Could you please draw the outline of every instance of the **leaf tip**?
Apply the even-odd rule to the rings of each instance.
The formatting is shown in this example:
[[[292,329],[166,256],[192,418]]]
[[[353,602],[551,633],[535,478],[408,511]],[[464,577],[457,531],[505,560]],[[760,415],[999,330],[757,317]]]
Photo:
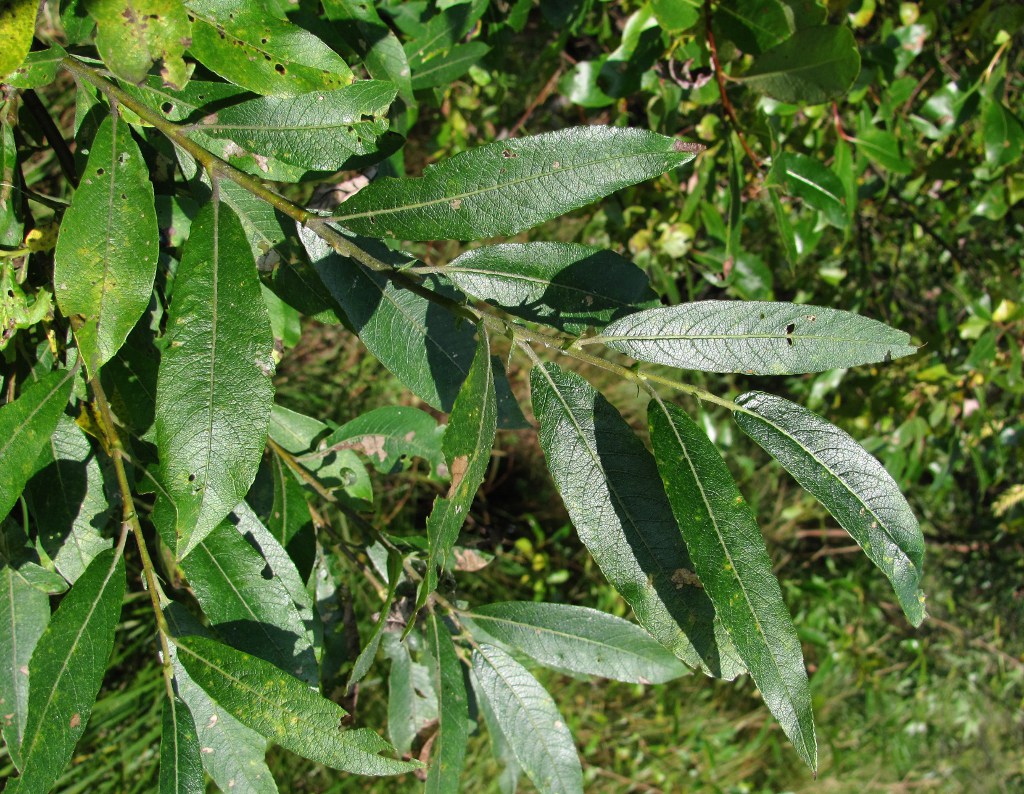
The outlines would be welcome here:
[[[706,150],[706,145],[697,142],[687,141],[680,139],[674,139],[673,144],[673,151],[681,153],[690,153],[696,155]]]

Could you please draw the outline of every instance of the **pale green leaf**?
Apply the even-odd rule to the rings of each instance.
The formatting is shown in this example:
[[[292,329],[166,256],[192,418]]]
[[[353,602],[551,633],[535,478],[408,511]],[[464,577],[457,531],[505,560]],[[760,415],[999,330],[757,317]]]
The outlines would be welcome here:
[[[784,102],[803,105],[820,104],[839,97],[851,88],[860,70],[860,56],[852,33],[847,27],[824,25],[799,29],[786,40],[757,56],[748,70],[739,79],[756,91]]]
[[[176,508],[177,557],[182,559],[242,500],[254,480],[266,439],[273,399],[273,339],[252,256],[242,225],[230,208],[215,202],[206,205],[193,222],[191,234],[177,270],[157,388],[155,437],[160,459],[160,478]]]
[[[4,78],[20,66],[29,52],[32,42],[39,5],[37,0],[7,0],[0,9],[0,41],[6,43],[0,53],[0,79]]]
[[[439,701],[432,672],[426,665],[413,660],[409,647],[413,640],[420,640],[419,635],[414,634],[408,642],[401,641],[397,632],[385,632],[383,636],[383,649],[391,663],[388,680],[388,734],[398,752],[404,755],[409,753],[416,738],[430,724],[439,720]]]
[[[17,69],[4,78],[5,83],[16,88],[38,88],[50,84],[55,80],[60,68],[60,61],[68,55],[65,49],[57,44],[52,44],[48,49],[29,53],[25,59]]]
[[[473,652],[474,691],[486,700],[491,713],[519,763],[539,790],[548,794],[583,791],[582,770],[572,735],[550,695],[522,665],[496,646],[481,643]]]
[[[54,257],[55,298],[64,316],[81,318],[75,326],[75,335],[87,369],[92,377],[118,351],[150,302],[157,267],[159,238],[153,190],[147,166],[127,124],[118,121],[116,116],[108,116],[101,124],[93,140],[81,182],[64,217]]]
[[[706,594],[685,575],[693,571],[687,549],[672,514],[653,457],[617,411],[582,377],[549,364],[533,368],[531,379],[534,412],[540,425],[539,436],[549,469],[578,534],[607,579],[631,606],[641,626],[682,661],[717,677],[734,678],[743,669],[725,633],[715,621],[714,609]]]
[[[389,237],[412,240],[454,239],[467,240],[514,234],[595,201],[619,189],[646,180],[693,160],[702,147],[642,130],[594,126],[568,129],[526,138],[506,140],[478,147],[427,168],[421,179],[384,178],[372,183],[342,204],[335,214],[337,222],[357,233],[380,238]]]
[[[181,699],[176,697],[165,700],[162,722],[162,733],[160,751],[160,767],[159,794],[205,794],[206,788],[199,742],[191,712]]]
[[[597,610],[567,604],[532,602],[502,602],[477,607],[466,613],[474,628],[482,629],[485,635],[527,655],[542,665],[579,674],[598,676],[631,683],[662,683],[690,673],[688,668],[645,631],[631,622]]]
[[[434,742],[433,761],[429,770],[424,791],[428,794],[451,794],[459,790],[468,739],[468,724],[469,718],[468,699],[461,665],[449,632],[443,621],[436,613],[431,613],[426,626],[427,645],[433,659],[434,687],[438,697],[438,710],[439,720],[436,738]]]
[[[375,660],[382,636],[391,615],[391,610],[394,603],[397,588],[402,578],[402,558],[397,552],[389,551],[387,557],[387,589],[376,620],[369,636],[354,663],[347,682],[347,688],[350,693],[356,684],[364,678]]]
[[[439,474],[443,471],[442,440],[445,429],[429,414],[419,409],[405,406],[385,406],[370,411],[347,422],[326,438],[315,453],[301,457],[303,463],[343,450],[354,450],[364,455],[381,473],[394,473],[408,466],[413,458],[421,458],[429,464],[431,473]]]
[[[909,335],[877,321],[844,311],[824,307],[786,303],[751,301],[704,301],[642,311],[612,323],[595,339],[638,360],[695,370],[763,375],[777,375],[816,372],[890,360],[915,353],[917,348],[911,344]]]
[[[924,551],[924,540],[916,518],[897,484],[883,466],[846,433],[811,411],[777,396],[760,392],[749,392],[736,399],[741,409],[734,414],[737,424],[790,472],[799,483],[822,503],[892,583],[901,606],[911,624],[918,627],[925,617],[925,595],[920,589]]]
[[[286,450],[294,454],[306,452],[320,436],[328,430],[327,425],[318,420],[276,404],[272,408],[269,430],[269,436]]]
[[[189,72],[182,58],[191,38],[191,25],[180,0],[86,0],[86,7],[97,23],[96,46],[105,66],[118,76],[135,83],[143,80],[155,62],[161,62],[160,74],[163,80],[173,86],[181,87],[187,82]]]
[[[303,683],[262,660],[206,638],[192,636],[175,638],[179,659],[192,679],[206,690],[221,706],[242,723],[294,753],[332,768],[364,775],[388,775],[405,773],[421,767],[418,762],[403,762],[379,754],[394,750],[387,742],[369,730],[341,730],[341,719],[347,715],[341,707],[318,694]]]
[[[108,549],[98,555],[64,598],[37,644],[29,666],[29,708],[21,749],[21,775],[8,781],[7,794],[42,794],[50,790],[71,758],[75,745],[85,729],[111,653],[126,583],[124,558]]]
[[[750,507],[745,503],[723,459],[705,433],[678,407],[652,399],[648,408],[651,438],[658,466],[673,511],[688,548],[694,569],[764,700],[803,759],[813,771],[817,766],[817,751],[809,685],[800,642],[772,567],[772,563]]]

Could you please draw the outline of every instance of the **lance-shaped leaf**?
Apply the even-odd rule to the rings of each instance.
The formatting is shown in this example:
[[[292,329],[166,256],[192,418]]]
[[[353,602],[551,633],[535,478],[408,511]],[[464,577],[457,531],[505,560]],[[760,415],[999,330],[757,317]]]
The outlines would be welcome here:
[[[74,583],[96,555],[113,544],[100,533],[111,519],[112,510],[105,491],[103,473],[87,437],[71,417],[62,414],[54,432],[40,458],[40,463],[44,466],[30,482],[26,492],[32,512],[38,523],[40,542],[58,570],[69,582]]]
[[[724,373],[733,372],[760,375],[778,375],[816,372],[890,360],[915,353],[909,335],[875,320],[832,308],[786,303],[750,301],[703,301],[641,311],[612,323],[595,339],[638,360],[688,369]]]
[[[402,577],[402,562],[401,555],[389,550],[387,560],[387,590],[377,618],[369,637],[355,661],[347,683],[347,688],[350,693],[353,688],[367,673],[375,660],[385,627],[389,619],[397,588]]]
[[[456,400],[442,444],[446,462],[452,479],[446,496],[436,498],[426,525],[429,550],[425,577],[420,588],[417,605],[421,607],[437,585],[439,567],[449,568],[452,550],[471,507],[476,493],[486,474],[497,426],[497,399],[486,328],[480,324],[478,349],[469,374]]]
[[[0,39],[6,43],[0,55],[0,78],[4,78],[21,64],[30,49],[39,7],[35,0],[9,0],[0,11]]]
[[[163,713],[160,757],[159,794],[204,794],[206,788],[198,737],[192,715],[185,703],[176,696],[165,701]]]
[[[493,645],[481,644],[473,651],[474,691],[486,700],[491,714],[519,763],[541,792],[583,792],[582,771],[573,738],[550,695],[526,669],[505,652]]]
[[[185,4],[193,21],[190,50],[194,56],[210,69],[233,83],[263,95],[292,96],[304,93],[339,88],[352,82],[354,76],[345,61],[326,44],[311,33],[276,15],[262,3],[245,0],[189,0]]]
[[[174,666],[175,688],[191,713],[198,737],[203,767],[221,791],[245,791],[254,794],[277,794],[278,788],[265,761],[267,739],[239,722],[220,706],[197,684],[190,678],[179,660],[176,647],[172,644],[171,655]],[[207,631],[178,603],[173,603],[164,611],[172,633],[179,635],[196,633],[205,636]]]
[[[101,124],[92,143],[84,173],[62,222],[54,258],[55,297],[64,316],[82,318],[74,332],[87,369],[92,376],[118,351],[150,302],[157,267],[159,236],[153,190],[147,166],[127,124],[109,115]]]
[[[825,25],[808,27],[797,31],[786,40],[757,56],[748,71],[739,78],[756,91],[784,102],[806,105],[818,104],[837,98],[851,88],[860,70],[860,58],[852,32],[847,27]]]
[[[28,713],[29,665],[32,654],[50,619],[49,599],[46,592],[36,587],[8,562],[0,568],[0,703],[4,712],[0,716],[0,729],[11,759],[18,769],[22,767],[20,750]]]
[[[392,82],[409,105],[414,105],[414,100],[410,77],[411,72],[407,57],[397,36],[381,18],[373,4],[352,0],[323,0],[322,4],[327,18],[332,21],[345,22],[338,31],[361,57],[363,63],[372,77]]]
[[[693,580],[692,565],[663,488],[653,457],[614,407],[580,376],[549,364],[533,368],[531,379],[534,412],[540,424],[539,438],[553,478],[579,536],[606,577],[631,606],[641,626],[686,664],[729,680],[743,670],[724,631],[716,625],[713,606],[704,591]]]
[[[412,88],[416,91],[448,85],[463,75],[489,52],[491,47],[480,40],[466,43],[459,43],[444,51],[435,54],[425,62],[414,64],[415,68],[412,75]]]
[[[184,8],[178,0],[87,0],[86,5],[90,14],[97,22],[96,45],[105,65],[117,75],[131,82],[138,82],[144,79],[155,61],[161,61],[161,76],[169,84],[182,87],[187,81],[189,73],[182,58],[191,36],[191,27]]]
[[[0,119],[0,245],[12,248],[20,248],[23,241],[24,218],[25,210],[22,191],[22,181],[14,130],[4,114]],[[24,300],[13,302],[12,297],[23,293],[10,267],[5,267],[0,273],[0,325],[0,350],[8,344],[16,328],[30,318],[19,315],[18,308],[24,309]]]
[[[642,130],[605,127],[580,127],[531,137],[501,141],[470,150],[428,168],[421,179],[383,178],[373,183],[342,204],[336,214],[337,222],[362,235],[414,240],[452,239],[467,240],[514,234],[595,201],[619,189],[646,180],[692,160],[703,147]]]
[[[429,725],[439,719],[438,707],[439,701],[431,671],[426,665],[413,660],[409,647],[410,642],[401,642],[398,632],[385,632],[383,638],[384,651],[391,663],[388,680],[388,735],[400,754],[408,754],[417,736]]]
[[[537,242],[522,244],[504,244],[482,247],[466,252],[443,268],[443,274],[466,294],[486,301],[526,320],[543,323],[577,334],[590,326],[602,326],[614,319],[637,310],[658,305],[657,295],[651,290],[646,273],[631,262],[608,250],[573,243]]]
[[[809,206],[819,211],[828,222],[838,228],[846,228],[849,223],[849,215],[845,202],[845,192],[842,181],[836,174],[816,159],[797,153],[784,153],[775,158],[766,184],[784,184],[789,193],[800,198]]]
[[[367,271],[353,260],[336,254],[318,237],[299,231],[311,261],[327,289],[340,306],[363,343],[398,379],[425,402],[443,411],[449,411],[468,372],[475,348],[474,327],[444,308],[409,290],[398,287],[384,275]],[[398,267],[413,261],[371,240],[361,240],[358,244],[378,259]],[[459,297],[429,278],[426,286],[450,298]]]
[[[69,370],[50,373],[25,389],[17,399],[0,407],[0,459],[4,462],[0,468],[0,519],[6,517],[37,467],[40,454],[53,432],[70,396],[75,372]]]
[[[283,583],[272,572],[267,576],[268,561],[242,536],[229,519],[216,527],[180,564],[191,587],[204,612],[223,638],[234,646],[267,660],[310,684],[318,680],[316,661],[304,623]]]
[[[474,629],[483,630],[482,639],[492,638],[531,657],[542,665],[579,674],[598,676],[633,683],[663,683],[689,673],[689,669],[645,631],[631,622],[597,610],[567,604],[524,602],[500,602],[477,607],[465,615]]]
[[[303,489],[289,468],[278,455],[272,455],[271,460],[271,469],[273,481],[273,498],[270,514],[267,519],[267,528],[280,546],[286,546],[301,531],[311,525],[311,514]]]
[[[742,410],[735,412],[734,417],[741,429],[784,466],[802,486],[821,502],[888,578],[910,623],[917,627],[925,617],[925,596],[919,588],[924,554],[924,541],[918,522],[897,484],[883,466],[846,433],[811,411],[777,396],[760,392],[749,392],[736,399]]]
[[[273,338],[252,255],[241,223],[229,208],[214,201],[204,207],[192,224],[191,234],[176,273],[165,347],[158,374],[155,435],[160,461],[160,477],[177,510],[177,557],[184,558],[243,498],[254,480],[265,444],[273,399]]]
[[[340,730],[340,723],[346,712],[339,706],[267,662],[206,638],[190,636],[175,638],[179,659],[191,677],[219,704],[240,722],[294,753],[332,768],[364,775],[392,775],[411,771],[421,767],[420,763],[395,760],[379,754],[394,751],[387,742],[370,730]]]
[[[376,141],[388,130],[387,111],[397,92],[395,85],[382,81],[361,81],[333,91],[320,91],[289,98],[261,97],[227,107],[206,116],[197,126],[198,130],[218,138],[227,138],[254,153],[270,156],[289,164],[311,169],[330,171],[342,169],[350,158],[372,154],[377,151]]]
[[[425,787],[426,794],[446,794],[459,791],[468,738],[468,722],[469,718],[468,701],[462,669],[449,631],[437,614],[430,614],[426,628],[427,645],[434,662],[435,690],[437,694],[439,722],[434,747],[434,759],[429,770]]]
[[[21,775],[7,782],[8,794],[26,794],[49,791],[70,759],[75,745],[85,729],[110,656],[125,588],[125,567],[123,557],[108,549],[98,555],[64,598],[38,643],[29,665],[29,708],[21,749]]]
[[[393,473],[407,467],[413,457],[418,457],[428,462],[433,473],[440,472],[443,463],[442,444],[445,429],[429,414],[421,410],[405,406],[385,406],[365,413],[346,423],[328,437],[313,455],[303,456],[303,462],[325,456],[329,451],[354,450],[365,455],[377,470],[383,473]]]
[[[309,450],[315,440],[328,430],[327,425],[318,420],[275,404],[272,409],[269,431],[270,437],[288,451],[294,454],[298,454]]]
[[[705,433],[681,409],[656,399],[649,403],[648,416],[654,454],[671,505],[693,561],[694,568],[743,661],[764,699],[803,760],[815,771],[817,758],[811,696],[799,638],[785,603],[766,548],[752,512],[743,499],[723,459]]]

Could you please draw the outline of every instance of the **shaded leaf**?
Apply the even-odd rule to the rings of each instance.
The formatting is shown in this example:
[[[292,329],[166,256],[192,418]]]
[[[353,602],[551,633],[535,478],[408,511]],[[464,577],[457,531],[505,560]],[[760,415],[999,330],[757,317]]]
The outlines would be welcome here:
[[[269,431],[269,436],[289,452],[296,454],[303,453],[311,448],[315,440],[328,430],[327,425],[318,420],[276,404],[272,407]]]
[[[341,707],[321,696],[303,683],[262,660],[203,637],[191,636],[175,638],[179,659],[192,679],[201,686],[226,710],[239,721],[285,748],[301,756],[333,768],[365,775],[387,775],[404,773],[420,767],[419,763],[398,761],[379,754],[394,750],[387,742],[368,729],[340,730],[340,721],[347,714]]]
[[[191,234],[177,270],[157,388],[155,438],[160,457],[160,477],[177,510],[177,558],[184,558],[244,497],[254,479],[263,452],[273,399],[273,339],[253,260],[241,223],[229,208],[215,202],[205,206],[193,222]]]
[[[572,333],[579,333],[589,326],[601,326],[622,315],[658,304],[657,296],[650,287],[646,273],[631,262],[608,250],[572,243],[537,242],[522,244],[504,244],[482,247],[466,252],[443,268],[442,274],[468,295],[488,302],[526,320],[547,324]]]
[[[839,97],[851,88],[860,70],[860,56],[852,33],[847,27],[824,25],[801,29],[781,43],[755,57],[751,67],[739,78],[755,91],[785,102],[803,105],[819,104]]]
[[[278,455],[272,455],[271,460],[273,483],[273,499],[266,527],[281,546],[287,546],[292,539],[305,528],[311,526],[311,516],[309,506],[305,499],[304,490],[287,466]]]
[[[438,697],[439,724],[434,744],[433,762],[430,766],[424,790],[427,794],[448,794],[459,791],[468,738],[468,724],[469,718],[468,699],[461,665],[448,629],[436,613],[431,613],[426,628],[427,645],[434,662],[435,690]]]
[[[644,130],[597,127],[576,128],[519,139],[510,139],[475,148],[427,168],[420,179],[381,178],[342,204],[335,214],[337,222],[359,234],[413,240],[455,239],[470,240],[500,235],[511,235],[595,201],[619,189],[646,180],[693,160],[701,147]]]
[[[770,375],[816,372],[890,360],[915,353],[917,348],[909,344],[910,336],[878,321],[844,311],[825,307],[761,301],[703,301],[639,312],[612,323],[595,339],[638,360],[695,370]]]
[[[891,581],[901,606],[911,624],[918,627],[925,617],[925,595],[919,590],[924,554],[924,541],[918,522],[896,483],[881,464],[846,433],[811,411],[777,396],[760,392],[748,392],[735,401],[743,409],[733,414],[740,428],[784,466],[802,486],[820,501]]]
[[[857,146],[857,150],[867,155],[869,160],[896,174],[909,174],[913,169],[910,163],[900,152],[900,143],[898,138],[889,131],[872,128],[858,131],[857,137],[852,140]]]
[[[488,636],[529,656],[542,665],[579,674],[598,676],[631,683],[663,683],[689,673],[689,669],[645,631],[631,622],[597,610],[566,604],[531,602],[499,602],[478,607],[465,614],[475,628],[483,629],[485,641]]]
[[[412,457],[418,457],[428,462],[432,473],[439,474],[443,471],[442,440],[445,429],[429,414],[419,409],[405,406],[386,406],[366,412],[344,424],[323,441],[314,457],[323,457],[326,452],[350,449],[363,454],[381,473],[393,473],[408,466]],[[304,456],[304,462],[314,456]]]
[[[413,103],[410,66],[402,45],[393,31],[384,23],[373,4],[354,0],[323,0],[324,11],[329,20],[350,23],[342,28],[343,35],[350,30],[348,43],[356,49],[369,73],[373,78],[390,81],[397,87],[400,95],[409,103]]]
[[[4,463],[0,468],[0,519],[7,516],[30,478],[36,470],[40,454],[54,430],[70,397],[75,370],[50,372],[25,389],[17,399],[0,407],[0,459]]]
[[[580,538],[604,574],[632,608],[639,622],[652,636],[686,664],[725,678],[734,678],[742,669],[724,632],[715,623],[713,606],[702,589],[680,578],[680,571],[692,571],[692,564],[663,489],[653,457],[616,410],[580,376],[549,364],[533,368],[531,379],[534,412],[540,425],[539,438],[555,483]]]
[[[996,99],[988,99],[982,115],[983,134],[986,163],[996,167],[1010,164],[1018,161],[1024,149],[1024,127],[1008,108]]]
[[[411,84],[414,91],[418,91],[448,85],[466,73],[470,67],[482,59],[492,48],[479,40],[466,43],[457,43],[444,52],[435,54],[430,59],[418,64],[412,74]]]
[[[411,635],[408,642],[401,642],[398,632],[385,632],[383,636],[384,651],[391,663],[388,680],[388,733],[398,752],[404,755],[410,753],[415,737],[432,722],[439,719],[439,701],[431,671],[428,667],[413,660],[408,646],[420,639],[418,634]]]
[[[350,693],[356,684],[363,679],[375,660],[380,643],[389,618],[394,601],[397,588],[402,578],[402,558],[397,552],[389,551],[387,555],[387,589],[379,613],[371,630],[369,639],[364,643],[363,647],[355,661],[347,683],[347,688]]]
[[[162,733],[160,751],[160,769],[159,788],[160,794],[205,794],[206,788],[199,743],[192,715],[184,702],[178,696],[165,701],[162,720]]]
[[[473,652],[474,689],[478,696],[485,698],[496,723],[519,763],[541,792],[583,792],[582,771],[573,738],[551,697],[529,672],[505,652],[492,645],[480,644]]]
[[[650,402],[648,412],[652,444],[666,492],[693,561],[694,569],[764,700],[807,765],[816,771],[817,753],[810,690],[800,642],[772,567],[772,563],[750,507],[745,503],[723,459],[705,433],[681,409],[657,399]]]
[[[75,745],[85,729],[110,656],[125,588],[125,567],[123,557],[109,549],[98,555],[64,598],[37,644],[29,666],[29,707],[21,749],[21,775],[8,781],[6,791],[10,794],[49,791],[72,756]]]
[[[801,154],[784,153],[775,158],[766,184],[780,184],[785,186],[788,193],[800,198],[809,206],[819,211],[829,223],[838,228],[845,228],[849,223],[849,214],[845,201],[845,190],[841,179],[823,164],[812,158]]]
[[[97,22],[96,46],[105,65],[116,75],[132,82],[141,82],[155,62],[162,61],[161,76],[169,85],[181,87],[188,81],[188,71],[182,57],[191,37],[191,26],[184,7],[179,0],[87,0],[86,4],[90,14]]]

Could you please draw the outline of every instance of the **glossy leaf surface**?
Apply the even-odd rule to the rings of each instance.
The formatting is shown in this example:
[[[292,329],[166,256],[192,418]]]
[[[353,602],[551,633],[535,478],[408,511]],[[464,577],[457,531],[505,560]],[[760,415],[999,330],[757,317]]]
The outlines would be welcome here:
[[[918,522],[897,484],[883,466],[846,433],[811,411],[777,396],[760,392],[748,392],[736,400],[743,410],[733,415],[740,428],[784,466],[802,486],[820,501],[891,581],[901,606],[911,624],[918,627],[925,617],[925,595],[919,588],[924,554],[924,541]]]
[[[713,606],[702,589],[680,577],[680,572],[693,571],[690,559],[663,489],[653,457],[616,410],[580,376],[549,364],[532,369],[531,386],[534,412],[540,424],[539,436],[549,469],[578,534],[607,579],[631,606],[641,626],[686,664],[725,678],[732,678],[742,670],[723,631],[715,631]]]
[[[602,127],[580,127],[526,138],[505,140],[467,151],[428,168],[421,179],[379,179],[345,202],[336,213],[337,222],[361,235],[414,240],[455,239],[470,240],[502,235],[512,235],[594,201],[624,187],[644,181],[692,160],[701,147],[643,130]]]
[[[769,175],[768,184],[783,184],[789,193],[800,198],[809,206],[819,211],[828,222],[838,228],[844,228],[850,223],[843,184],[839,177],[823,164],[812,158],[805,155],[787,152],[778,156],[773,163],[772,169]]]
[[[723,459],[705,433],[678,407],[653,399],[647,410],[655,458],[672,508],[689,550],[694,569],[763,698],[800,755],[813,771],[818,763],[809,684],[799,639],[772,568],[772,563],[750,507],[745,503]]]
[[[827,307],[756,301],[703,301],[664,308],[650,309],[630,315],[607,326],[599,338],[609,347],[639,360],[687,369],[726,373],[731,372],[761,375],[777,375],[816,372],[890,360],[915,353],[917,348],[909,344],[910,336],[875,320]]]

